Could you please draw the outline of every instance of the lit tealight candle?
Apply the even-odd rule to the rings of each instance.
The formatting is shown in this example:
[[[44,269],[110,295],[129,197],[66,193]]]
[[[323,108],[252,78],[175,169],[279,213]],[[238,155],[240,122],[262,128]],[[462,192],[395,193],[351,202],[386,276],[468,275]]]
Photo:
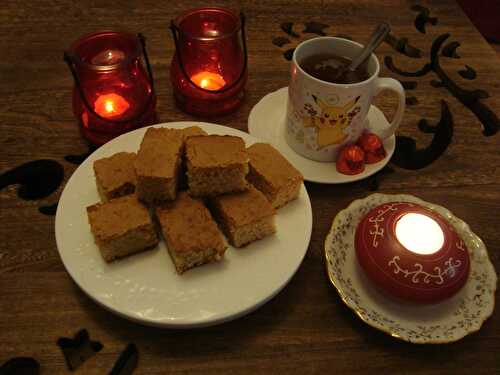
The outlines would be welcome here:
[[[195,84],[204,89],[212,91],[216,91],[220,89],[227,84],[221,75],[216,73],[203,71],[205,72],[200,72],[191,77],[191,79]]]
[[[442,248],[444,241],[444,235],[442,229],[436,221],[428,216],[417,213],[407,213],[398,220],[395,227],[395,232],[397,240],[407,249],[412,252],[419,254],[426,255],[432,254],[438,251]]]
[[[125,54],[120,50],[104,50],[94,56],[91,60],[92,64],[99,65],[113,65],[118,63],[124,59],[125,58]]]
[[[131,105],[121,96],[117,94],[112,93],[108,94],[99,96],[95,103],[94,108],[96,113],[103,117],[109,118],[119,116],[126,112]]]
[[[217,28],[217,24],[214,22],[210,22],[207,21],[203,22],[203,33],[208,37],[216,37],[220,35],[220,33],[218,29]]]

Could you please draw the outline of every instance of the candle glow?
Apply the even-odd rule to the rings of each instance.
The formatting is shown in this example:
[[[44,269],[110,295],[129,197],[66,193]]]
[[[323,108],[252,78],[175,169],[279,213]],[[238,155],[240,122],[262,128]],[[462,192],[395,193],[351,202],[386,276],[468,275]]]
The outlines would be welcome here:
[[[119,116],[126,112],[131,105],[121,96],[117,94],[112,93],[108,94],[99,96],[95,103],[94,108],[95,112],[99,114],[100,116],[108,118]]]
[[[412,252],[423,255],[433,254],[441,249],[444,243],[444,235],[442,229],[436,221],[428,216],[417,213],[407,213],[398,220],[395,227],[395,233],[398,240],[405,248]]]
[[[113,65],[118,63],[123,60],[124,60],[125,56],[125,55],[122,51],[118,50],[104,50],[106,51],[102,51],[92,58],[91,63],[97,65]]]
[[[220,89],[227,84],[220,74],[209,72],[204,71],[198,73],[191,77],[191,79],[195,84],[204,89],[212,91],[216,91]]]

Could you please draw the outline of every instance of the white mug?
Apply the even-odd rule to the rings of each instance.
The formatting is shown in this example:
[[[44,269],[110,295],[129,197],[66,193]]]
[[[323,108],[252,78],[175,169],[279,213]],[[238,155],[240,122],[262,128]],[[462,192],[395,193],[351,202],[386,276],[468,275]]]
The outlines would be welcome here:
[[[306,73],[299,64],[306,58],[312,55],[328,53],[352,59],[360,52],[362,45],[346,39],[331,37],[319,37],[302,42],[294,51],[291,70],[291,80],[288,92],[286,127],[286,141],[294,151],[309,159],[320,161],[335,161],[339,150],[345,145],[355,143],[365,129],[376,134],[383,140],[393,135],[400,124],[405,110],[405,95],[403,87],[397,80],[390,78],[379,78],[380,65],[374,53],[370,56],[367,65],[369,78],[362,82],[351,84],[339,84],[322,81]],[[378,123],[370,123],[367,119],[368,112],[374,96],[383,90],[391,90],[397,93],[398,99],[398,107],[393,120],[388,127],[382,129]]]

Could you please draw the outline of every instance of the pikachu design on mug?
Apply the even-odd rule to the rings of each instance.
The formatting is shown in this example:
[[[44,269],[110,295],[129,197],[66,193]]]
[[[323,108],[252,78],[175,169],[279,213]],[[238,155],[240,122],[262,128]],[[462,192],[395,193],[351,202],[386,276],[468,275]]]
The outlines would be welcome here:
[[[303,116],[302,121],[305,128],[316,127],[318,150],[331,145],[335,145],[344,142],[348,135],[344,131],[351,123],[353,117],[359,110],[359,108],[353,108],[360,98],[359,96],[358,96],[341,106],[328,105],[325,101],[312,94],[315,103],[320,108],[320,112],[319,116],[313,115],[307,116]]]

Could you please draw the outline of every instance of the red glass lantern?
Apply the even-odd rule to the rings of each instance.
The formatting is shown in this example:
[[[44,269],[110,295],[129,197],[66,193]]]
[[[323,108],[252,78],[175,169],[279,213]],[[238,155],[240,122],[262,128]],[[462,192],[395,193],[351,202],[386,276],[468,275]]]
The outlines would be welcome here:
[[[451,225],[439,214],[418,204],[403,202],[390,202],[378,206],[369,211],[359,224],[355,234],[355,245],[358,262],[369,279],[380,289],[401,300],[421,304],[438,303],[454,295],[466,284],[470,270],[470,260],[466,245]]]
[[[171,28],[176,48],[172,61],[170,74],[176,101],[180,108],[187,112],[204,116],[212,116],[227,113],[235,109],[242,101],[244,94],[244,89],[247,79],[247,53],[245,37],[245,28],[243,15],[238,16],[229,10],[218,8],[198,8],[189,11],[171,22]],[[238,35],[241,30],[241,43]]]
[[[140,34],[136,35],[122,32],[104,31],[87,35],[74,42],[68,51],[64,53],[64,57],[73,75],[75,83],[73,91],[73,111],[80,124],[82,133],[87,140],[96,145],[100,145],[119,135],[136,128],[157,123],[157,118],[155,109],[156,103],[152,73],[146,50],[144,37]],[[147,74],[141,63],[141,53],[143,54],[147,70]]]

